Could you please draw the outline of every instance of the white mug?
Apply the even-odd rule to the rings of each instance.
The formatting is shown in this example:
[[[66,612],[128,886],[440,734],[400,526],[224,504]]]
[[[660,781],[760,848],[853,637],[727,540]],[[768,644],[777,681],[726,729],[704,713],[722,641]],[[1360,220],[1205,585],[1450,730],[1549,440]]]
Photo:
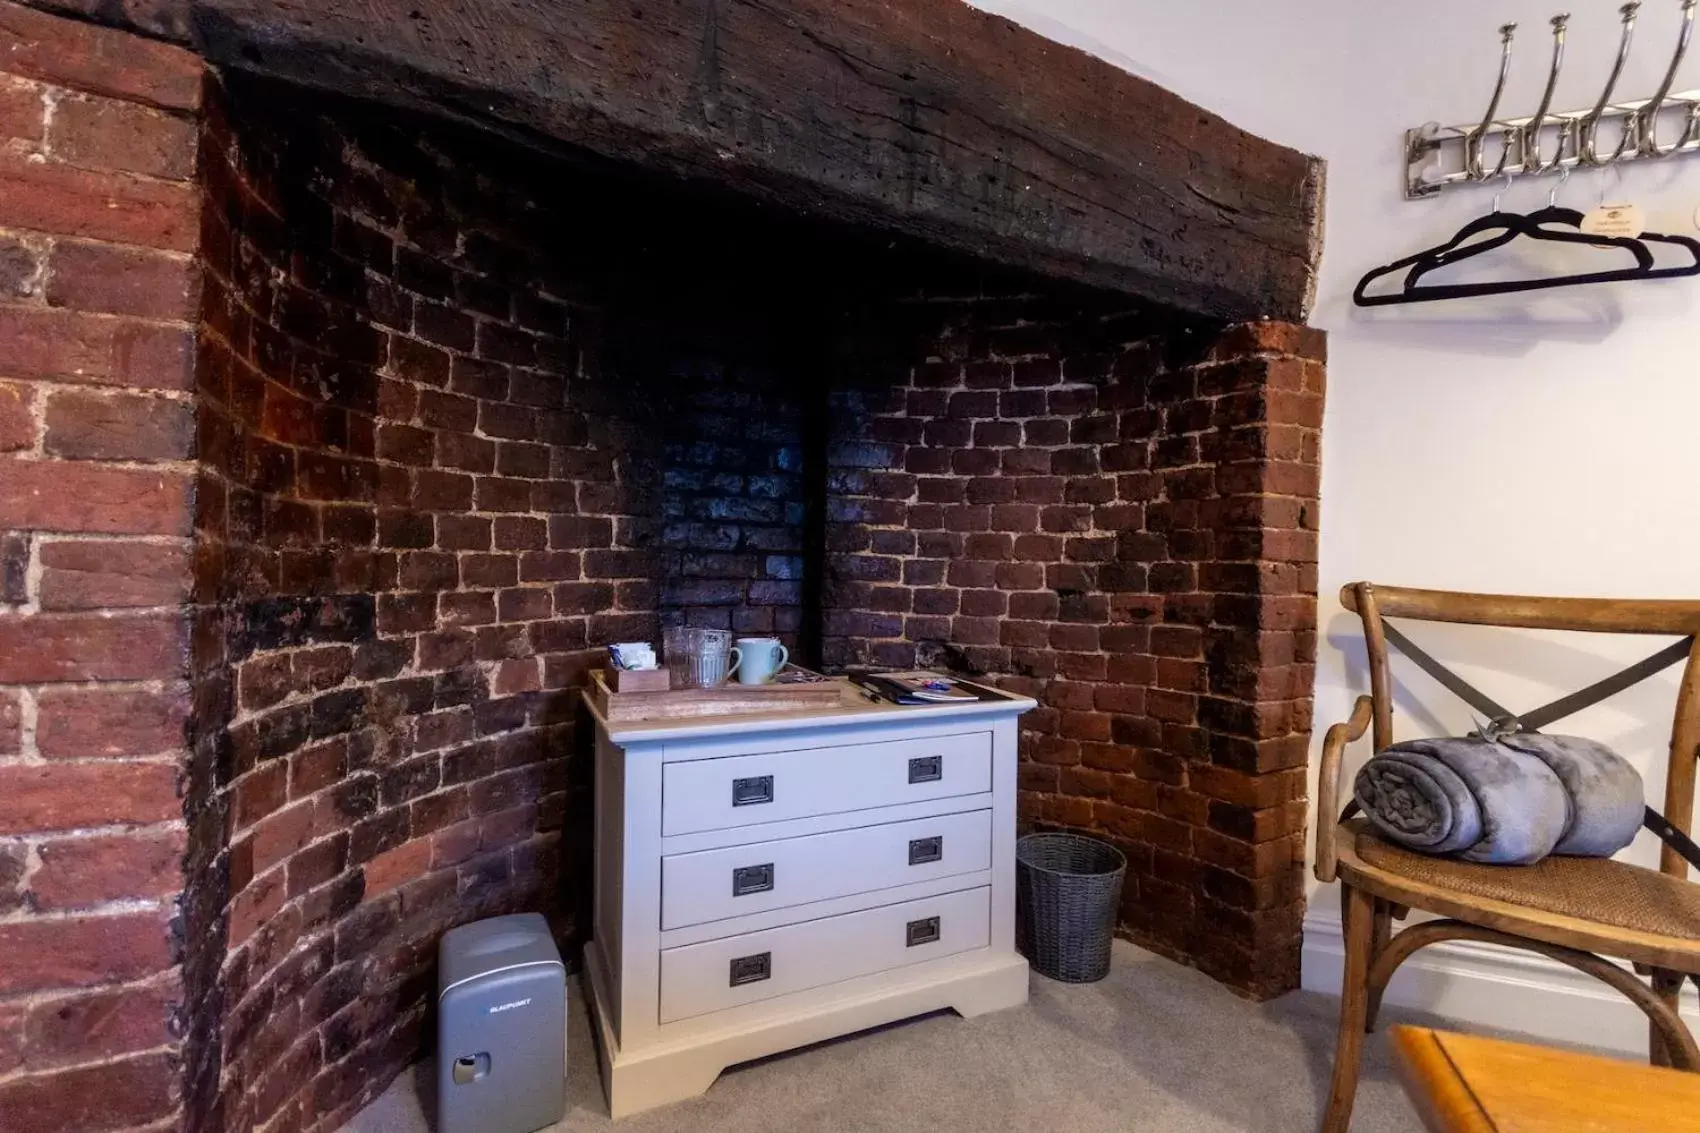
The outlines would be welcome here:
[[[738,683],[746,685],[761,685],[767,683],[788,663],[789,653],[785,646],[776,638],[738,638],[735,651],[739,656],[736,672]]]

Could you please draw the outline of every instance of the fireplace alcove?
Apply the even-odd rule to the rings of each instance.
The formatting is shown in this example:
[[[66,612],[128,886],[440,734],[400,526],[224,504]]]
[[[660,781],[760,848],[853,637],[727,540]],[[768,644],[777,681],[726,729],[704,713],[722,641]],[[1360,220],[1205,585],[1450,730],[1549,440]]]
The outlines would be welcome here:
[[[690,98],[680,105],[604,59],[587,89],[546,89],[499,55],[523,40],[487,29],[460,43],[388,41],[358,13],[266,14],[238,3],[207,5],[192,38],[211,61],[193,106],[199,291],[192,376],[194,508],[186,667],[157,674],[187,689],[182,809],[187,832],[172,961],[183,965],[168,1038],[183,1082],[171,1101],[187,1129],[334,1129],[422,1052],[437,937],[483,915],[543,910],[570,954],[588,925],[590,769],[576,693],[610,641],[652,638],[674,620],[781,636],[811,666],[936,665],[1036,697],[1022,730],[1021,811],[1028,826],[1093,831],[1129,853],[1122,933],[1257,998],[1297,986],[1314,607],[1322,336],[1301,326],[1315,253],[1314,163],[1252,138],[1140,81],[964,8],[931,13],[945,28],[877,30],[872,3],[847,6],[858,51],[895,52],[937,87],[847,142],[837,108],[857,102],[807,67],[789,39],[775,79],[741,3],[670,18],[692,29]],[[1045,57],[1054,86],[971,115],[1004,51]],[[587,3],[567,31],[520,22],[539,44],[594,28],[665,56],[677,46]],[[1155,183],[1135,152],[1103,147],[1130,115],[1177,126],[1193,148],[1165,148],[1150,124]],[[167,4],[132,28],[187,39]],[[972,64],[937,54],[944,30],[966,37]],[[1091,102],[1095,83],[1140,100]],[[701,96],[707,57],[720,102]],[[1157,209],[1134,219],[1120,192]],[[800,4],[805,28],[832,21]]]

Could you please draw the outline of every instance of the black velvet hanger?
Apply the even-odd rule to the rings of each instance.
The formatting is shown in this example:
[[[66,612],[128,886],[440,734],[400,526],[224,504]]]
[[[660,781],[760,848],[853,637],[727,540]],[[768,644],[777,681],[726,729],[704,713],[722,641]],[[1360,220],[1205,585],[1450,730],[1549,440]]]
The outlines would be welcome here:
[[[1638,238],[1592,236],[1576,230],[1554,229],[1548,225],[1564,225],[1577,230],[1584,215],[1572,209],[1550,206],[1528,215],[1496,211],[1469,223],[1444,244],[1407,257],[1365,275],[1354,291],[1354,302],[1363,307],[1406,304],[1506,294],[1586,284],[1700,276],[1700,242],[1687,237],[1645,233]],[[1630,253],[1636,262],[1634,267],[1524,280],[1418,286],[1423,276],[1439,268],[1478,256],[1510,243],[1519,238],[1549,242],[1585,244],[1603,251],[1617,249]],[[1648,242],[1678,246],[1688,252],[1692,262],[1674,267],[1658,268]],[[1369,286],[1400,271],[1408,271],[1402,290],[1390,294],[1368,295]],[[1472,239],[1485,233],[1493,233],[1482,240]]]
[[[1654,261],[1650,251],[1637,241],[1620,237],[1606,238],[1588,235],[1578,230],[1584,215],[1574,210],[1552,206],[1530,214],[1520,214],[1495,212],[1471,222],[1444,245],[1418,255],[1416,264],[1407,280],[1408,285],[1414,284],[1424,275],[1437,268],[1480,255],[1503,246],[1522,236],[1547,242],[1584,244],[1600,248],[1618,247],[1631,252],[1640,270],[1653,269]],[[1501,230],[1487,239],[1466,243],[1473,236],[1497,228]],[[1551,230],[1543,226],[1549,223],[1563,223],[1578,231]]]

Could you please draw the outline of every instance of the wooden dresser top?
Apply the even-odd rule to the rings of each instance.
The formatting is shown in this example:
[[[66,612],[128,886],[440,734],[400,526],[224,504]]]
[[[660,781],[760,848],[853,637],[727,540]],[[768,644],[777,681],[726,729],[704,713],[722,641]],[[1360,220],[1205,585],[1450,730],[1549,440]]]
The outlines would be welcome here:
[[[611,740],[619,744],[676,739],[689,739],[731,735],[754,731],[795,731],[910,721],[918,723],[943,723],[952,720],[997,717],[1023,713],[1038,706],[1033,699],[994,690],[998,699],[956,704],[902,706],[869,700],[860,689],[846,680],[839,680],[841,695],[838,707],[673,720],[607,722],[599,712],[592,698],[585,697],[592,715]]]

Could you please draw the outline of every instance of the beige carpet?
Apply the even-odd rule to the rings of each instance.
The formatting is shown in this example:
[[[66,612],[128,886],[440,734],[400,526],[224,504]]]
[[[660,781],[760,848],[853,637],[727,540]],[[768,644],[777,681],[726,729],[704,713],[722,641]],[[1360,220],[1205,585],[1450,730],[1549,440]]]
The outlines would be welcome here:
[[[1191,1133],[1306,1133],[1315,1129],[1328,1078],[1337,1001],[1301,993],[1262,1007],[1242,1001],[1197,973],[1118,943],[1112,975],[1100,984],[1067,987],[1035,976],[1028,1006],[968,1021],[945,1013],[756,1063],[727,1073],[702,1098],[610,1123],[581,999],[574,990],[569,1047],[568,1112],[559,1132],[616,1129],[621,1133]],[[1353,1133],[1420,1133],[1420,1126],[1393,1077],[1384,1038],[1370,1037]],[[345,1128],[344,1133],[428,1133],[418,1095],[431,1092],[429,1061],[403,1077]]]

